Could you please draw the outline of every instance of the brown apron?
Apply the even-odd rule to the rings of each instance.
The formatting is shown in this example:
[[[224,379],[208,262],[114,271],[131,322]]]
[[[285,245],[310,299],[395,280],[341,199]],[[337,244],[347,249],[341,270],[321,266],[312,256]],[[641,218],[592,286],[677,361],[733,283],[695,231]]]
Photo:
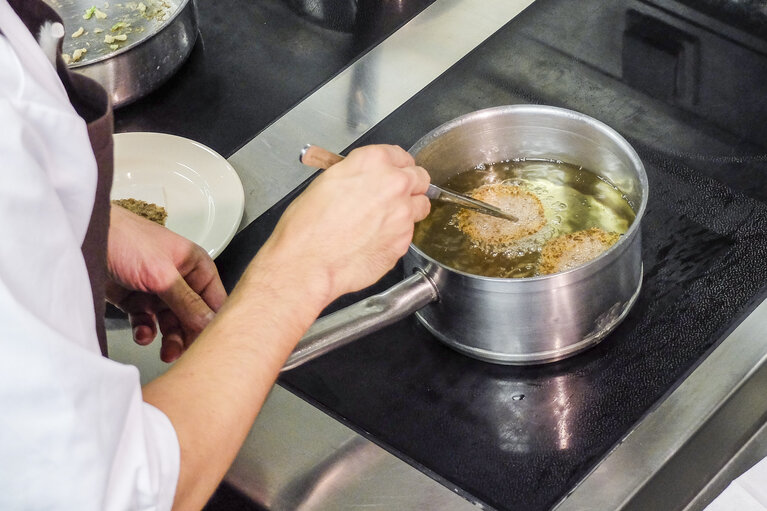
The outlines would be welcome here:
[[[87,123],[89,137],[98,166],[98,178],[94,206],[86,235],[81,248],[90,278],[95,310],[95,325],[102,354],[107,355],[106,332],[104,323],[105,307],[105,288],[107,276],[106,257],[110,210],[109,196],[113,177],[113,115],[110,101],[107,93],[98,83],[77,73],[70,73],[62,59],[62,42],[59,41],[56,64],[57,72],[76,111]],[[9,4],[36,38],[40,28],[46,22],[63,22],[54,10],[41,0],[9,0]]]

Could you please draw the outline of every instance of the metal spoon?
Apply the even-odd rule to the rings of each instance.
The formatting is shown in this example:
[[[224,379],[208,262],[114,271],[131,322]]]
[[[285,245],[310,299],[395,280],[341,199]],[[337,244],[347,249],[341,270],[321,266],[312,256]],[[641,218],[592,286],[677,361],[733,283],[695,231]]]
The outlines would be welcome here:
[[[431,183],[425,195],[429,198],[435,200],[440,200],[453,203],[461,207],[496,217],[516,222],[518,218],[501,210],[494,206],[467,196],[443,188]],[[299,161],[308,166],[325,169],[343,160],[343,156],[338,155],[318,146],[307,144],[302,150],[299,157]]]

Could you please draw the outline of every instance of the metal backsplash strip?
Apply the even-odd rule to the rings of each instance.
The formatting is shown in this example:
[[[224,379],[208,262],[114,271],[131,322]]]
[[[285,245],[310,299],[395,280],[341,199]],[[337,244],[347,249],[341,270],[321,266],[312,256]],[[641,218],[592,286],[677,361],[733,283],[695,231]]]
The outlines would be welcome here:
[[[245,190],[245,208],[241,228],[246,226],[315,172],[298,163],[298,154],[305,143],[312,143],[337,152],[343,150],[531,4],[533,0],[438,0],[393,34],[265,129],[228,159],[240,176]]]

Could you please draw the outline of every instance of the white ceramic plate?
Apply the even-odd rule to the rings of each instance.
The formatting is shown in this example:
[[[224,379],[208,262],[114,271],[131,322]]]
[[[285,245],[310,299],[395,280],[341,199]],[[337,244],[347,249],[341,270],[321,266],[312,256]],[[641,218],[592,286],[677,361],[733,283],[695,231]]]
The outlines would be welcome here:
[[[114,177],[111,199],[135,198],[163,206],[167,212],[166,226],[173,231],[199,244],[213,257],[217,256],[232,239],[240,223],[244,206],[244,193],[240,179],[233,167],[220,155],[206,146],[185,138],[167,134],[135,132],[114,135]]]

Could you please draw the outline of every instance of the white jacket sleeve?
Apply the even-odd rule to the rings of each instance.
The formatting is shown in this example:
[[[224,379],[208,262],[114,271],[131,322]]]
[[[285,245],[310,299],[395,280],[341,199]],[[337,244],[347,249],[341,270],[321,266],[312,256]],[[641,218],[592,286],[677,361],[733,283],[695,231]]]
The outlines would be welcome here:
[[[732,482],[704,511],[767,511],[767,459],[763,459],[753,467]]]
[[[171,508],[179,471],[179,442],[169,419],[159,410],[143,402],[137,368],[112,362],[100,355],[95,329],[94,312],[87,272],[80,248],[89,220],[97,173],[84,122],[74,113],[53,70],[43,54],[25,53],[25,59],[18,58],[19,46],[33,47],[34,41],[4,0],[0,2],[0,79],[0,322],[0,509],[163,510]]]
[[[179,450],[177,438],[170,422],[163,413],[142,401],[137,368],[108,360],[67,340],[15,303],[7,288],[0,283],[0,320],[3,324],[0,365],[0,509],[155,510],[171,509],[179,467]]]

